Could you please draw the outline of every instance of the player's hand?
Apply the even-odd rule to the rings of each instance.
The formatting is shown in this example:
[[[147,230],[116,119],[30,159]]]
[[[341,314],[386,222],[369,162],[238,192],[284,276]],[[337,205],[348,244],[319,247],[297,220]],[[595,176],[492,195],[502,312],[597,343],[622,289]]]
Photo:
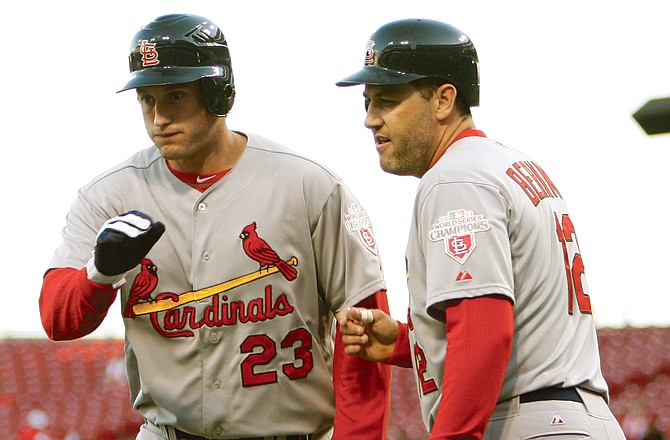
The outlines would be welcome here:
[[[353,307],[339,311],[336,316],[342,336],[342,340],[345,345],[345,353],[357,356],[370,361],[386,361],[392,356],[399,331],[398,322],[380,309],[369,309]]]
[[[114,276],[122,274],[137,266],[165,231],[165,226],[160,221],[154,221],[147,215],[139,211],[133,210],[117,216],[105,222],[97,234],[94,256],[94,263],[97,270],[102,274],[108,276]]]

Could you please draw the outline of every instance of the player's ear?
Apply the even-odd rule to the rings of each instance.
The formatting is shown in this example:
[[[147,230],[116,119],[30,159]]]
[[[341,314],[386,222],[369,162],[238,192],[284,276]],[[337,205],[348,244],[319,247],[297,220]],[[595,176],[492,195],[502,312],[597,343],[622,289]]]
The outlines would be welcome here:
[[[438,120],[444,120],[456,109],[456,102],[457,92],[456,87],[452,84],[446,83],[441,85],[437,88],[433,97]]]

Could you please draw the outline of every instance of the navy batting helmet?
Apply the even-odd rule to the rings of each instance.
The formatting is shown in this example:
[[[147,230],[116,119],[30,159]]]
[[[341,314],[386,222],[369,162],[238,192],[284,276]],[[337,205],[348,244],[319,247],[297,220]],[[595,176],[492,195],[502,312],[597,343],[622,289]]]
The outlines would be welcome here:
[[[363,69],[335,84],[339,87],[363,84],[376,85],[388,85],[403,84],[419,79],[429,77],[441,78],[454,85],[459,93],[463,95],[469,106],[479,106],[479,66],[477,54],[474,45],[468,36],[453,26],[439,21],[424,19],[404,19],[385,24],[372,34],[367,44]]]
[[[158,17],[150,23],[142,27],[133,38],[129,54],[130,79],[119,92],[140,87],[187,83],[199,80],[203,80],[203,94],[205,106],[210,113],[219,116],[226,116],[233,105],[235,93],[231,60],[227,42],[222,32],[218,26],[206,18],[187,14],[172,14]]]

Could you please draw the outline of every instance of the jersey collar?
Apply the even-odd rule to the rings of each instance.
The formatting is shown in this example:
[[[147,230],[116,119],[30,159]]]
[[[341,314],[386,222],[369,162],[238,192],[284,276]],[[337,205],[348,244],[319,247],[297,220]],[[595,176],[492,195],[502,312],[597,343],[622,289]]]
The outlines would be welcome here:
[[[453,145],[456,142],[467,137],[487,137],[483,131],[476,129],[467,129],[460,133],[449,146]],[[441,155],[433,160],[428,169],[431,169],[441,158],[448,149],[448,146]]]
[[[177,178],[197,190],[203,192],[226,175],[231,170],[229,169],[224,170],[214,173],[207,173],[199,174],[183,173],[172,168],[166,160],[166,163],[169,169]]]

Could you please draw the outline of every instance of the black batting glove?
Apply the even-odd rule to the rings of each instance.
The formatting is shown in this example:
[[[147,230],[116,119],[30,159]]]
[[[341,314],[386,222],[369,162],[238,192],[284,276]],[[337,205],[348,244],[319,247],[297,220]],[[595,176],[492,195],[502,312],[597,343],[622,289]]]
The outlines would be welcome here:
[[[108,276],[114,276],[122,274],[137,266],[166,230],[164,224],[158,221],[154,221],[147,215],[137,210],[133,210],[114,217],[103,224],[97,236],[94,257],[95,268],[102,274]]]

